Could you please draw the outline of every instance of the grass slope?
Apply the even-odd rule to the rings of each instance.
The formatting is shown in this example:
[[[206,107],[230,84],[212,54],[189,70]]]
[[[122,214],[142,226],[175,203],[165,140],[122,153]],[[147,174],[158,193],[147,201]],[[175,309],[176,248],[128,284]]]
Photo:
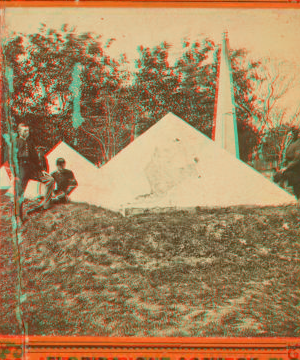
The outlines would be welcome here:
[[[237,208],[200,211],[196,214],[180,211],[170,213],[141,215],[128,218],[96,207],[83,204],[67,204],[54,207],[46,212],[32,215],[22,228],[23,284],[27,297],[23,305],[24,316],[28,324],[30,334],[39,335],[147,336],[299,336],[299,304],[300,300],[299,281],[299,231],[300,210],[293,206],[273,208]],[[1,200],[1,256],[0,260],[1,282],[0,307],[2,318],[0,334],[15,334],[19,332],[14,313],[15,300],[14,289],[16,274],[12,261],[11,226],[11,204]]]

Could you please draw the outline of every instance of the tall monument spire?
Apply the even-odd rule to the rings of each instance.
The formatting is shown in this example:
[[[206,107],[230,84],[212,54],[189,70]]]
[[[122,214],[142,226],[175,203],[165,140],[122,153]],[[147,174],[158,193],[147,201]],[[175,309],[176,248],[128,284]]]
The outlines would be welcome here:
[[[214,139],[217,144],[238,158],[239,158],[239,148],[237,126],[235,109],[235,105],[233,85],[230,60],[228,50],[228,39],[227,34],[225,31],[223,34],[222,47],[220,51],[218,76],[217,83],[217,91],[214,122]]]

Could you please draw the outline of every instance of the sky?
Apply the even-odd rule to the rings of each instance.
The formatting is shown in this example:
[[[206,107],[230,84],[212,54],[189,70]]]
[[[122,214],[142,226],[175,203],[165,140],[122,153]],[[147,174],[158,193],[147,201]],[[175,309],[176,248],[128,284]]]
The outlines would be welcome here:
[[[126,53],[128,59],[133,62],[138,56],[137,46],[141,45],[153,47],[164,41],[172,44],[171,59],[179,54],[182,38],[188,38],[193,40],[207,36],[216,43],[221,43],[222,32],[228,31],[230,48],[247,48],[250,58],[257,59],[268,57],[282,61],[286,61],[289,65],[285,67],[283,71],[290,71],[300,78],[300,48],[299,44],[300,34],[300,9],[232,9],[170,8],[52,8],[7,8],[5,16],[7,30],[25,33],[36,33],[41,23],[45,23],[49,27],[59,29],[65,23],[76,27],[78,32],[92,32],[103,36],[103,42],[112,37],[116,39],[108,50],[109,55],[117,58],[121,53]],[[287,103],[294,108],[300,103],[300,80],[297,86],[288,95]]]
[[[147,8],[53,8],[6,8],[6,26],[13,31],[29,33],[37,31],[41,22],[48,26],[58,29],[65,23],[75,26],[79,32],[88,31],[103,35],[104,39],[115,38],[116,42],[112,45],[111,52],[116,55],[125,52],[130,59],[137,57],[137,45],[154,46],[165,40],[173,44],[175,48],[179,46],[181,39],[185,37],[196,38],[204,34],[208,36],[218,43],[221,39],[221,35],[224,30],[228,30],[231,47],[245,47],[256,57],[270,56],[293,61],[300,63],[300,49],[298,45],[300,36],[300,9],[204,9],[198,8],[193,9]]]

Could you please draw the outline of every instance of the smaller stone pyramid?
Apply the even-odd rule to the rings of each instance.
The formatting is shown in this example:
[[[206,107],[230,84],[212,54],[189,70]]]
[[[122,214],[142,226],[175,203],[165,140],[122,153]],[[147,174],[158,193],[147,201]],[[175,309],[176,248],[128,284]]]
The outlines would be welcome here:
[[[3,190],[8,190],[11,186],[11,182],[8,174],[6,169],[4,165],[2,165],[0,169],[0,189]]]

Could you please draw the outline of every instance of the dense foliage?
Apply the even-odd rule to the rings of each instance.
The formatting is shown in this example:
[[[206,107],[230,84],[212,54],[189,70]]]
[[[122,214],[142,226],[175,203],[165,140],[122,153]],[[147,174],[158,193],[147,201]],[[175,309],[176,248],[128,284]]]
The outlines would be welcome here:
[[[39,32],[34,34],[13,34],[3,45],[5,66],[13,68],[14,78],[14,91],[9,103],[11,114],[16,124],[24,121],[29,123],[34,130],[34,135],[46,152],[60,140],[64,140],[94,162],[100,164],[106,162],[138,135],[146,130],[164,115],[171,111],[185,120],[208,136],[212,135],[216,88],[218,56],[218,47],[208,39],[192,42],[184,40],[181,53],[172,66],[169,60],[170,46],[166,42],[152,48],[140,46],[135,72],[126,70],[126,55],[122,56],[118,61],[108,56],[107,52],[110,42],[104,44],[101,37],[90,33],[78,34],[64,25],[60,31],[46,28],[44,24]],[[247,161],[259,139],[257,130],[252,124],[253,117],[260,117],[255,111],[255,97],[253,93],[254,70],[259,64],[246,61],[246,52],[242,50],[233,50],[230,54],[232,64],[239,133],[241,159]],[[76,98],[80,100],[81,126],[75,127],[73,118]],[[76,66],[80,68],[78,75],[78,89],[74,83],[74,73]],[[3,121],[2,134],[6,130]]]
[[[262,133],[260,145],[257,149],[257,157],[263,158],[267,162],[271,162],[276,164],[280,167],[285,160],[285,152],[288,146],[294,140],[295,140],[294,136],[295,132],[299,127],[295,125],[287,124],[283,124],[267,130]]]

